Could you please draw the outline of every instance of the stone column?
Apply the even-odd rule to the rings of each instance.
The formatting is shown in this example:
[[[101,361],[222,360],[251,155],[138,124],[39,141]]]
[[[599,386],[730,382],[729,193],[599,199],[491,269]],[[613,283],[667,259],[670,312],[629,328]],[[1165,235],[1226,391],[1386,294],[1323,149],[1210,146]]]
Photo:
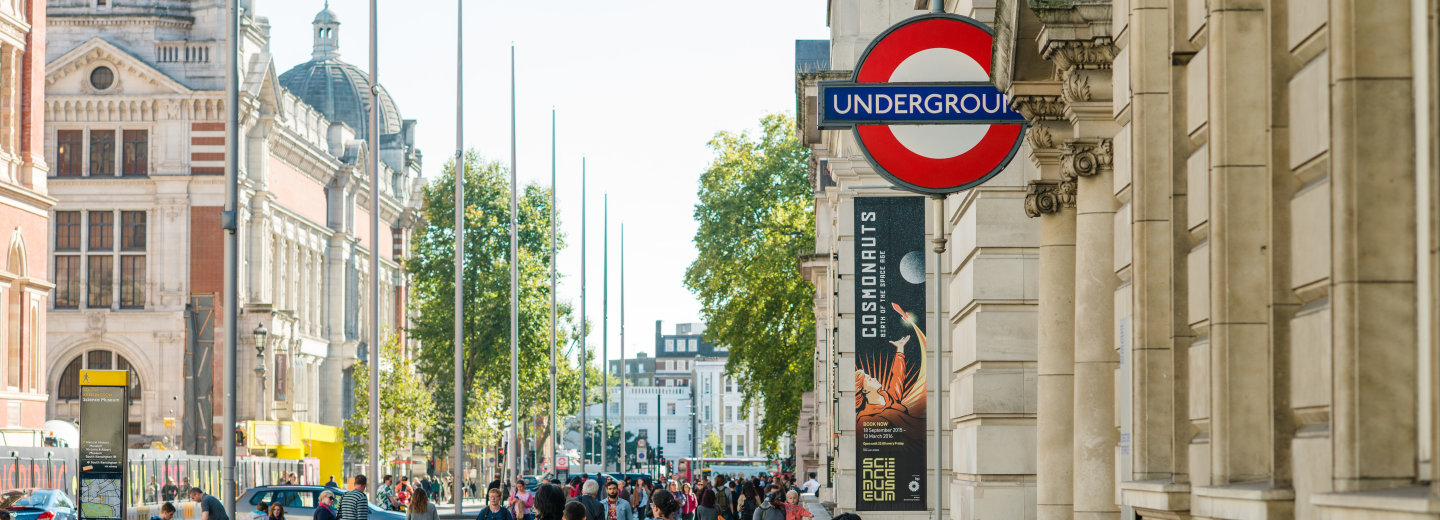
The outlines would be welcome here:
[[[1114,381],[1118,361],[1113,339],[1114,293],[1117,283],[1113,265],[1115,200],[1111,170],[1112,144],[1110,139],[1071,139],[1062,149],[1061,164],[1062,178],[1077,178],[1075,233],[1075,350],[1074,431],[1075,483],[1075,519],[1113,519],[1118,511],[1115,502],[1115,447],[1119,441],[1115,418]]]
[[[1031,181],[1025,201],[1026,215],[1041,218],[1041,225],[1037,352],[1037,519],[1042,520],[1062,520],[1073,518],[1073,441],[1074,361],[1075,207],[1076,183],[1074,177],[1059,180],[1059,151],[1048,128],[1039,124],[1029,132],[1033,161],[1041,171],[1041,180]]]
[[[1234,8],[1212,4],[1208,24],[1208,66],[1209,233],[1210,373],[1211,432],[1210,483],[1216,486],[1269,479],[1273,469],[1273,361],[1270,348],[1271,250],[1269,246],[1271,181],[1267,166],[1271,154],[1265,130],[1269,125],[1270,92],[1265,79],[1269,77],[1265,12],[1258,6]]]
[[[1076,253],[1076,185],[1075,181],[1031,180],[1030,191],[1025,198],[1025,212],[1040,217],[1040,331],[1037,338],[1038,355],[1037,386],[1038,413],[1036,421],[1038,451],[1035,460],[1037,496],[1037,520],[1070,519],[1074,504],[1074,459],[1073,454],[1074,416],[1070,406],[1074,401],[1074,284]]]
[[[1372,3],[1353,0],[1337,0],[1332,7],[1330,27],[1332,138],[1332,288],[1334,343],[1334,479],[1336,491],[1352,491],[1409,485],[1416,477],[1416,351],[1416,203],[1415,138],[1410,25],[1390,22],[1410,19],[1407,3]]]

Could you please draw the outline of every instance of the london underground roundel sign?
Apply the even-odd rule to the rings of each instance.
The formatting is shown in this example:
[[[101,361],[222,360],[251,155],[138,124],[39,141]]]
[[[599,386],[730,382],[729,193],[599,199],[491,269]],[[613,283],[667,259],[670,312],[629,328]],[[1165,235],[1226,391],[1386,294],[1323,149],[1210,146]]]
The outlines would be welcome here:
[[[850,81],[820,82],[819,126],[826,129],[851,128],[874,169],[893,183],[908,190],[930,194],[952,193],[977,186],[1002,171],[1019,149],[1027,122],[1009,107],[1005,95],[989,83],[993,35],[991,29],[976,20],[952,14],[928,14],[907,19],[878,35],[861,56]]]

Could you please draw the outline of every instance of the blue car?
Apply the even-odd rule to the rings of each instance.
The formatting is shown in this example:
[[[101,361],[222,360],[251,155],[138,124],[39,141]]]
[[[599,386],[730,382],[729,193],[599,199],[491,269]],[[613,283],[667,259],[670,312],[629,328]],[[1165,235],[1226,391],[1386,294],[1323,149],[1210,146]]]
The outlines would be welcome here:
[[[13,490],[0,494],[0,508],[6,509],[10,513],[12,520],[77,520],[76,507],[64,491],[52,489],[28,489],[26,490]]]
[[[312,518],[321,492],[328,489],[322,486],[306,485],[276,485],[252,488],[243,493],[237,500],[236,508],[238,520],[247,520],[253,517],[251,513],[259,502],[273,503],[277,501],[284,505],[287,520],[308,520]],[[373,520],[405,520],[405,514],[397,511],[386,511],[368,503],[370,511],[369,518]],[[336,495],[337,503],[346,491],[336,488],[329,488]]]

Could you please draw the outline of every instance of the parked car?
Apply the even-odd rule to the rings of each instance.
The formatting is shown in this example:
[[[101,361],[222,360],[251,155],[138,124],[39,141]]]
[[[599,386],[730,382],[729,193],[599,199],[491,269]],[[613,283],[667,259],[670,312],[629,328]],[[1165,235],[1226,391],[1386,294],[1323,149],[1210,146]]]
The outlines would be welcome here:
[[[27,489],[7,491],[0,495],[0,508],[8,510],[13,520],[73,520],[77,518],[75,505],[63,491],[52,489]]]
[[[273,503],[277,501],[285,508],[287,520],[311,520],[318,503],[318,496],[327,488],[316,485],[278,485],[274,486],[263,486],[249,489],[237,500],[236,511],[241,511],[239,520],[246,520],[245,515],[252,511],[259,502]],[[372,504],[368,504],[370,511],[369,518],[373,520],[405,520],[405,514],[401,512],[384,510]],[[329,487],[336,495],[338,501],[347,491]]]

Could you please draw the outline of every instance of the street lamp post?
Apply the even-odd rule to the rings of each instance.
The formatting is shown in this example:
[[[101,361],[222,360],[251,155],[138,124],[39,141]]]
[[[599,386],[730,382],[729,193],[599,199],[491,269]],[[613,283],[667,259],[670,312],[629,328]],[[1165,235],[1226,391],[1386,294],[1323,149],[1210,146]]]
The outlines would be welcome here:
[[[256,419],[266,419],[265,402],[265,380],[266,372],[264,352],[268,339],[268,331],[263,323],[259,323],[252,333],[254,338],[255,346],[257,353],[254,371],[258,380],[257,400],[260,407],[260,413]]]

